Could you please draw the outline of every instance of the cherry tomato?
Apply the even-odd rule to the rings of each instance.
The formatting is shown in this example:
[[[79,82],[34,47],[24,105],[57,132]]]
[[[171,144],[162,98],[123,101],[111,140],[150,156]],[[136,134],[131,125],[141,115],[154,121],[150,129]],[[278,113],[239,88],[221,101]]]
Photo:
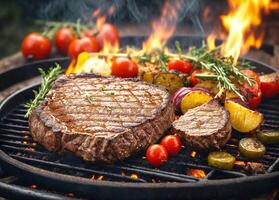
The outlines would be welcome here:
[[[247,97],[247,100],[250,108],[252,109],[256,109],[259,105],[261,101],[262,97],[262,93],[260,87],[260,78],[256,72],[252,70],[247,69],[245,70],[241,70],[242,74],[243,73],[247,76],[254,78],[255,81],[253,85],[251,86],[246,82],[244,83],[240,89],[244,95],[245,96]]]
[[[68,48],[68,56],[69,56],[73,59],[77,58],[78,55],[82,52],[98,52],[99,50],[99,46],[97,41],[96,38],[92,37],[84,37],[82,38],[73,40],[70,44]]]
[[[127,58],[117,58],[112,64],[112,75],[124,78],[129,77],[136,77],[138,74],[138,66],[132,61]]]
[[[69,27],[65,28],[62,28],[57,31],[55,35],[55,44],[57,49],[60,54],[65,55],[67,54],[68,48],[71,42],[76,38],[74,33],[71,28],[67,28]]]
[[[269,74],[260,76],[261,83],[261,87],[262,93],[264,98],[270,98],[276,96],[279,92],[279,72]]]
[[[181,140],[178,136],[174,135],[168,135],[166,136],[165,136],[162,140],[160,144],[164,146],[167,150],[169,154],[173,156],[179,153],[181,149],[182,145],[181,144]]]
[[[97,38],[98,41],[100,46],[103,47],[105,41],[110,43],[114,45],[119,42],[119,34],[118,30],[114,25],[107,23],[106,23],[102,25],[98,31],[100,31],[99,32],[96,38]]]
[[[148,161],[152,166],[157,167],[161,166],[162,164],[168,160],[168,153],[166,149],[163,145],[155,144],[149,147],[146,152],[146,157]]]
[[[248,94],[248,98],[247,96],[249,108],[254,109],[256,109],[259,105],[261,103],[262,97],[262,93],[260,88],[257,93],[258,94]]]
[[[168,66],[167,64],[169,70],[175,70],[180,72],[183,73],[189,74],[192,70],[192,64],[189,62],[188,62],[181,60],[172,60],[168,62]]]
[[[35,60],[43,59],[48,57],[51,51],[51,44],[48,38],[38,33],[33,32],[25,36],[25,37],[22,43],[21,48],[22,53],[26,58],[31,57]]]
[[[195,77],[195,75],[201,73],[201,70],[197,70],[199,69],[195,70],[194,70],[189,78],[189,80],[192,85],[193,86],[194,86],[200,82],[201,80]]]
[[[242,73],[249,77],[253,78],[255,81],[255,82],[251,87],[246,81],[242,86],[248,93],[257,94],[258,91],[260,87],[261,81],[260,83],[260,78],[256,72],[252,70],[246,69],[245,70],[241,70]]]

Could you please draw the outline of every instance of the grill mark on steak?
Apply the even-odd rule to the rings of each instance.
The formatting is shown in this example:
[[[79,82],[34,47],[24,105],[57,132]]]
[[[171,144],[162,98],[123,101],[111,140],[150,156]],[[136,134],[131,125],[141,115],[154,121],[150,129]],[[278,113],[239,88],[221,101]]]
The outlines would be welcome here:
[[[133,79],[124,79],[109,77],[104,77],[93,75],[82,74],[78,75],[62,76],[55,82],[53,87],[46,96],[44,102],[32,112],[29,121],[31,133],[35,141],[39,142],[49,150],[66,150],[72,152],[86,160],[112,162],[117,160],[121,160],[157,141],[171,125],[174,118],[174,113],[172,104],[168,92],[160,87],[141,82]],[[52,141],[46,141],[46,134],[43,130],[50,130],[47,135]],[[94,101],[85,101],[88,95],[93,97]],[[111,90],[115,95],[110,95]],[[38,132],[39,129],[44,132]]]

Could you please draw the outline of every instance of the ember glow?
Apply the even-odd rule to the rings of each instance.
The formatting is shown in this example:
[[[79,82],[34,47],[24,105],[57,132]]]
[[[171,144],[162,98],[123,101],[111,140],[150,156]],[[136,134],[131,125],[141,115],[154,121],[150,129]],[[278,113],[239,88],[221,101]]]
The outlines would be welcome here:
[[[187,171],[187,175],[198,178],[204,178],[206,175],[204,171],[205,170],[195,169],[188,169]]]
[[[224,56],[231,56],[234,58],[234,62],[237,62],[239,56],[247,53],[250,47],[259,48],[262,44],[264,33],[262,32],[256,34],[257,27],[261,25],[262,20],[261,18],[263,13],[267,14],[271,11],[279,8],[279,2],[272,2],[272,0],[228,0],[230,10],[228,14],[221,16],[221,21],[224,28],[228,33],[227,37],[222,45],[221,52]],[[213,46],[215,40],[211,34],[208,40],[211,49]]]
[[[173,4],[169,1],[171,0],[166,0],[161,13],[161,17],[158,19],[152,22],[152,32],[148,39],[143,44],[143,49],[148,50],[156,49],[164,47],[170,37],[172,36],[176,29],[177,18],[177,14],[179,9],[181,6],[181,0],[175,0]]]

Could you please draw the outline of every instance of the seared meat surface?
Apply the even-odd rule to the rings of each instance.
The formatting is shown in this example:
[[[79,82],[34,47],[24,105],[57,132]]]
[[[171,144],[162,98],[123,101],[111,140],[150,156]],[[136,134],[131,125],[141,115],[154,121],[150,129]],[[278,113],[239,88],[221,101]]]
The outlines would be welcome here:
[[[186,144],[196,148],[205,149],[218,149],[226,144],[231,136],[231,131],[232,129],[229,118],[229,114],[220,104],[216,98],[207,103],[190,110],[173,123],[173,126],[175,130],[185,142]]]
[[[33,110],[29,118],[29,126],[34,140],[41,144],[47,149],[51,151],[57,151],[66,150],[72,152],[86,160],[93,161],[103,161],[109,163],[129,157],[135,152],[145,149],[151,144],[156,142],[165,132],[171,125],[174,119],[174,112],[169,93],[165,89],[136,80],[132,79],[123,79],[112,77],[103,77],[90,74],[82,74],[78,75],[62,76],[54,83],[54,87],[50,90],[45,99],[37,108]]]

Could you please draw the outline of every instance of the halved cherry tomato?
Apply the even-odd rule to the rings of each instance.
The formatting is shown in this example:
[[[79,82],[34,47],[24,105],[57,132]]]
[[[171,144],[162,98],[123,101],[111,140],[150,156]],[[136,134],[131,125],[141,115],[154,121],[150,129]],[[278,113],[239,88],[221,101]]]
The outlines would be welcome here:
[[[118,29],[113,25],[108,23],[104,23],[106,24],[101,25],[100,29],[98,30],[99,32],[96,37],[98,41],[100,46],[103,47],[105,41],[113,45],[116,45],[114,44],[119,43],[119,34]]]
[[[194,70],[189,78],[189,80],[192,86],[194,86],[200,82],[201,80],[195,77],[195,75],[201,73],[201,70],[197,69],[198,70]]]
[[[71,42],[76,38],[74,33],[72,29],[68,27],[66,27],[58,30],[55,35],[55,44],[57,49],[60,54],[65,55],[67,54],[68,48]]]
[[[175,70],[180,72],[183,73],[189,74],[192,70],[192,64],[189,62],[187,62],[183,60],[170,60],[167,65],[169,70]]]
[[[138,66],[134,62],[127,58],[118,58],[112,63],[112,67],[111,72],[113,76],[116,76],[124,78],[131,77],[136,77],[138,74]]]
[[[82,52],[98,52],[100,48],[99,49],[99,45],[95,37],[84,37],[82,38],[73,40],[70,44],[68,50],[68,56],[69,56],[73,59],[77,58],[78,55]]]
[[[243,84],[240,89],[244,95],[245,96],[247,97],[247,100],[250,108],[252,109],[256,109],[259,105],[261,101],[262,97],[262,93],[260,88],[261,82],[260,84],[260,79],[258,75],[255,71],[247,69],[243,70],[241,70],[242,73],[249,77],[253,78],[255,81],[252,86],[247,83],[248,82],[243,83]]]
[[[28,58],[30,57],[35,60],[43,59],[48,57],[51,51],[51,44],[48,38],[38,33],[33,32],[25,36],[21,46],[21,50],[24,57]]]
[[[246,69],[245,70],[241,70],[242,73],[249,77],[253,78],[255,81],[255,82],[251,87],[246,81],[242,86],[248,93],[257,94],[258,91],[260,87],[261,81],[260,83],[260,78],[256,72],[252,70]]]
[[[173,156],[179,153],[182,147],[181,142],[181,138],[180,140],[179,136],[173,135],[168,135],[166,136],[165,136],[162,140],[160,144],[164,146],[167,150],[169,154]]]
[[[261,103],[262,97],[262,93],[260,88],[256,94],[248,94],[247,99],[249,107],[249,108],[254,109],[256,109],[259,105]]]
[[[276,96],[279,92],[279,72],[275,72],[277,73],[273,73],[265,75],[260,76],[261,86],[262,93],[264,98],[270,98]]]
[[[149,147],[146,152],[146,157],[148,161],[152,166],[157,167],[161,166],[162,164],[168,160],[168,153],[166,149],[163,145],[155,144]]]

